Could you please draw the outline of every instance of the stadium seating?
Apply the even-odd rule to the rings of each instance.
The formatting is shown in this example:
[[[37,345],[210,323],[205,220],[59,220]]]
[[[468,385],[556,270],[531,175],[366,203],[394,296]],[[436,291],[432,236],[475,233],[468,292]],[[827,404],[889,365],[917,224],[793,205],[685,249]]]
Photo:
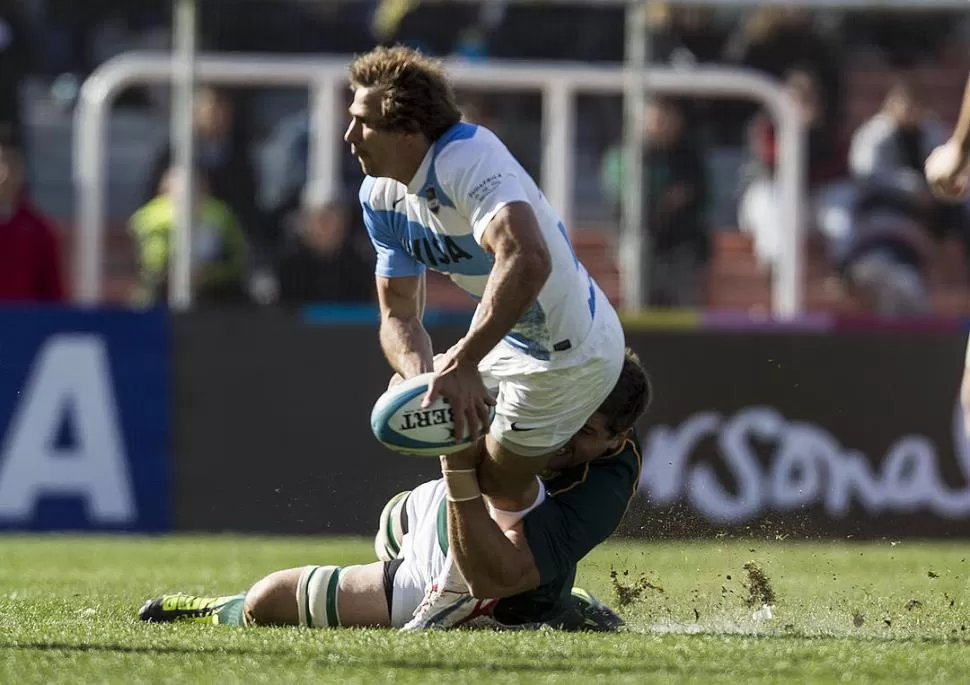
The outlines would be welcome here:
[[[703,278],[706,307],[719,310],[770,311],[771,293],[771,274],[756,263],[749,237],[733,229],[719,229],[712,234],[712,254]],[[929,276],[936,313],[970,315],[970,290],[967,286],[967,267],[961,246],[952,239],[938,246]],[[576,251],[614,303],[619,303],[620,289],[615,226],[608,222],[589,221],[577,227],[572,236]],[[861,305],[842,290],[818,240],[809,237],[806,247],[804,277],[806,310],[812,312],[852,313],[862,311]],[[897,73],[887,67],[859,64],[846,71],[846,125],[850,132],[876,112]],[[127,301],[134,286],[136,273],[133,247],[122,220],[114,222],[106,232],[104,299],[111,304]],[[906,73],[924,87],[926,98],[943,121],[952,122],[959,108],[967,66],[963,60],[953,60],[942,67],[918,67]],[[449,280],[435,273],[429,277],[429,305],[440,308],[470,310],[474,303]],[[128,147],[132,140],[143,141],[137,150],[141,157],[149,156],[144,131],[132,134],[134,126],[122,117],[112,123],[112,160],[119,157],[115,150]],[[36,136],[41,157],[65,157],[47,168],[67,169],[66,144],[48,145],[43,140],[54,140],[45,132]],[[119,175],[126,180],[125,192],[110,192],[111,208],[116,214],[133,206],[135,187],[125,175]],[[66,270],[71,277],[75,234],[70,220],[61,221]],[[60,216],[65,208],[48,199],[46,191],[43,204]],[[40,178],[39,185],[49,192],[53,180]],[[135,167],[131,159],[119,160],[120,167]],[[718,219],[725,222],[729,218],[719,213]]]
[[[703,277],[706,307],[715,310],[770,312],[771,294],[771,275],[757,263],[749,236],[733,229],[713,233],[711,258]],[[935,310],[939,314],[970,315],[970,289],[967,285],[967,269],[962,246],[951,238],[937,247],[929,277]],[[804,275],[806,312],[862,313],[862,305],[838,287],[835,272],[827,262],[821,241],[811,236],[806,245]],[[577,253],[614,303],[620,302],[620,281],[613,228],[596,224],[576,231],[573,239]],[[136,274],[133,246],[123,224],[114,224],[106,233],[105,264],[103,296],[107,303],[119,304],[128,301],[134,287]],[[432,273],[429,277],[429,306],[452,310],[470,310],[475,305],[466,294],[440,274]],[[70,224],[61,224],[66,274],[71,278],[75,234]]]

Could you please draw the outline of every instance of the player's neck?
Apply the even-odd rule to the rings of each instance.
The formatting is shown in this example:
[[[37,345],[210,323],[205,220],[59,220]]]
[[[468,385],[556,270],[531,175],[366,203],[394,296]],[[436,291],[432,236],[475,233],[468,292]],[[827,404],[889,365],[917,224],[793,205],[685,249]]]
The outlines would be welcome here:
[[[405,185],[409,185],[420,167],[431,145],[424,137],[415,137],[414,139],[403,142],[397,154],[397,167],[390,177]]]

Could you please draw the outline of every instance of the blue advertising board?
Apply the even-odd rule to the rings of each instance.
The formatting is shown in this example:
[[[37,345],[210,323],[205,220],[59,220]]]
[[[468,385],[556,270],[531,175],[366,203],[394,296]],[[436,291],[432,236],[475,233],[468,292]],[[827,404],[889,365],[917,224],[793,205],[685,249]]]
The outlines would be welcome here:
[[[171,527],[170,499],[169,416],[170,336],[168,314],[164,310],[134,311],[0,307],[0,529],[62,531],[164,531]]]

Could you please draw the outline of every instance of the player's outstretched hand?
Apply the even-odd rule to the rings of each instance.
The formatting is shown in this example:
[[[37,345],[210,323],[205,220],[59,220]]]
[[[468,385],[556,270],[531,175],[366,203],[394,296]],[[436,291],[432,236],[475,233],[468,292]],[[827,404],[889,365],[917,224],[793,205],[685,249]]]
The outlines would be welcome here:
[[[946,143],[934,149],[927,159],[924,169],[929,185],[935,195],[944,199],[954,200],[962,198],[968,189],[968,156],[959,142],[952,139]]]
[[[435,364],[436,373],[426,395],[422,406],[427,407],[439,396],[445,398],[451,406],[456,440],[462,440],[465,435],[475,437],[486,434],[489,422],[489,407],[496,403],[486,388],[476,365],[464,362],[453,352],[449,351]]]

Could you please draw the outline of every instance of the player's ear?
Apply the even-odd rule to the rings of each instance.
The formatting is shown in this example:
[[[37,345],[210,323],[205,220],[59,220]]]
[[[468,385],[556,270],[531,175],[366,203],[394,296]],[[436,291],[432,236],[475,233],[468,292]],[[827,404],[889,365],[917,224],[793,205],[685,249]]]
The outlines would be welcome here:
[[[617,433],[613,433],[610,445],[610,450],[618,450],[630,436],[632,432],[633,428],[629,428]]]

